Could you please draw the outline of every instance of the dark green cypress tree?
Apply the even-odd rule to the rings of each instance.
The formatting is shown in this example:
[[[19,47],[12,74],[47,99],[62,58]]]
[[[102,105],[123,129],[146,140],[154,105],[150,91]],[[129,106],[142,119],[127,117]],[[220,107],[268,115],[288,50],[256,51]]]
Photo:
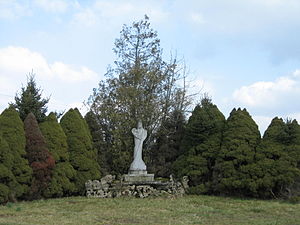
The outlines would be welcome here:
[[[157,139],[156,143],[153,148],[149,151],[150,153],[148,157],[150,158],[148,165],[149,165],[149,171],[154,172],[155,175],[161,177],[169,177],[172,172],[172,165],[181,153],[180,145],[184,134],[184,129],[186,121],[183,112],[178,110],[174,110],[170,116],[169,116],[163,121],[159,131],[157,133]]]
[[[201,100],[201,104],[196,106],[187,124],[184,137],[182,141],[182,145],[183,153],[174,164],[174,170],[177,176],[189,175],[190,181],[190,191],[193,193],[206,193],[210,192],[210,189],[215,161],[220,150],[222,136],[222,132],[224,127],[225,119],[224,115],[220,112],[216,105],[213,104],[209,98],[206,97]]]
[[[40,130],[36,119],[33,113],[29,113],[25,119],[24,123],[26,142],[26,147],[27,157],[31,167],[33,171],[33,181],[31,187],[30,194],[29,198],[33,199],[37,199],[43,197],[43,193],[45,189],[47,189],[51,181],[53,168],[55,167],[55,161],[47,148],[45,140]]]
[[[6,202],[10,200],[15,200],[15,188],[14,188],[17,183],[13,174],[11,170],[12,168],[13,161],[13,157],[10,153],[9,145],[7,143],[0,133],[0,203],[2,203]]]
[[[238,195],[243,196],[252,195],[257,192],[258,185],[255,179],[252,179],[253,170],[255,169],[255,155],[257,146],[260,140],[260,133],[257,125],[246,110],[247,109],[241,110],[239,107],[238,111],[234,108],[226,122],[223,134],[222,146],[217,160],[214,172],[214,191],[218,193],[230,195]]]
[[[259,192],[261,197],[276,197],[279,191],[278,189],[280,181],[279,180],[282,176],[284,171],[282,171],[287,166],[282,166],[280,161],[284,162],[282,155],[284,152],[284,143],[288,136],[286,132],[286,125],[283,120],[276,117],[274,118],[269,126],[265,132],[262,140],[257,151],[257,165],[261,170],[261,183]]]
[[[45,197],[57,197],[68,196],[72,194],[75,190],[74,177],[75,179],[76,172],[72,166],[69,161],[69,155],[67,142],[67,138],[54,113],[50,113],[46,118],[45,121],[40,124],[40,128],[42,133],[45,138],[47,146],[50,152],[55,160],[55,166],[52,177],[51,182],[48,187],[44,192]]]
[[[286,128],[287,130],[286,132],[288,136],[288,139],[287,139],[285,144],[287,153],[292,161],[293,165],[298,168],[300,168],[300,127],[297,121],[295,120],[291,120],[293,121],[288,120],[286,124]]]
[[[32,174],[32,170],[26,157],[25,145],[26,143],[23,123],[19,116],[18,112],[11,106],[3,111],[0,117],[0,133],[2,132],[3,137],[9,145],[10,152],[13,156],[12,164],[11,166],[11,170],[17,181],[16,185],[14,188],[16,197],[21,197],[27,194],[29,190],[31,184]]]
[[[296,120],[290,121],[288,119],[287,126],[287,132],[289,136],[288,145],[285,150],[286,150],[290,160],[291,164],[291,171],[293,172],[289,173],[293,176],[293,182],[289,185],[287,185],[286,189],[284,194],[285,194],[287,198],[292,198],[296,197],[299,203],[300,195],[300,126]]]
[[[108,151],[109,147],[109,142],[105,140],[106,135],[102,132],[101,125],[100,127],[99,122],[97,119],[97,115],[96,115],[91,111],[89,111],[85,116],[86,123],[88,124],[89,129],[92,136],[94,148],[96,149],[97,153],[97,160],[100,166],[100,170],[102,175],[112,174],[112,166],[111,168],[112,162],[112,154]]]
[[[297,189],[298,187],[296,182],[300,175],[299,168],[300,128],[296,121],[289,121],[286,123],[281,119],[275,117],[265,132],[256,154],[257,162],[257,167],[260,173],[258,174],[260,186],[259,189],[259,195],[264,198],[281,197],[292,197],[292,189]]]
[[[68,148],[70,157],[70,161],[77,173],[75,178],[75,182],[77,190],[77,193],[82,194],[84,193],[84,185],[87,180],[98,179],[100,178],[100,170],[99,166],[97,162],[97,154],[94,148],[93,149],[92,138],[88,126],[78,110],[79,109],[70,109],[62,118],[60,123],[67,137]]]

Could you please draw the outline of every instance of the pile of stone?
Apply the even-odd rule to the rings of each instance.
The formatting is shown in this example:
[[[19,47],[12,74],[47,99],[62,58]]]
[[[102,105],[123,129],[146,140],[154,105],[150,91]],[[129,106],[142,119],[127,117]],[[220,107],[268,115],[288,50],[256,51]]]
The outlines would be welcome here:
[[[90,180],[85,183],[87,197],[110,198],[124,196],[129,196],[142,198],[146,198],[152,196],[180,196],[184,195],[188,187],[188,178],[184,177],[179,181],[175,181],[171,175],[169,181],[144,181],[140,182],[136,181],[132,182],[125,181],[124,176],[119,180],[114,176],[108,175],[98,180]]]
[[[113,185],[113,181],[115,181],[115,176],[109,175],[108,175],[104,177],[99,181],[100,180],[92,180],[94,181],[89,180],[85,183],[86,193],[87,197],[96,197],[105,198],[116,197],[113,195],[114,193],[111,187],[116,185]]]

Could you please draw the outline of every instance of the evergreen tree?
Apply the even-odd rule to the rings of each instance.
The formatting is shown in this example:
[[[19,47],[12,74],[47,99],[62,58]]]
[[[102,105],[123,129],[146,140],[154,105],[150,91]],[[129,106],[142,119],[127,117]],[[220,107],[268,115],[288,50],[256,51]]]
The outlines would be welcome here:
[[[111,166],[113,161],[112,158],[112,154],[108,151],[109,149],[109,142],[105,140],[102,139],[106,137],[106,135],[104,135],[98,121],[97,120],[97,116],[91,111],[89,111],[85,116],[86,123],[87,123],[92,136],[94,148],[97,150],[97,160],[100,166],[100,170],[102,175],[106,175],[110,173],[112,171],[112,167]]]
[[[245,196],[254,195],[257,191],[259,185],[252,176],[253,172],[255,169],[255,155],[257,146],[260,140],[260,135],[258,127],[247,111],[239,109],[237,110],[234,108],[226,122],[223,134],[222,146],[215,166],[214,183],[214,191],[218,193],[233,195],[238,195]]]
[[[26,147],[27,157],[29,161],[31,167],[33,171],[33,180],[31,188],[31,193],[30,198],[36,199],[41,198],[44,190],[47,189],[51,181],[52,172],[55,165],[55,161],[47,148],[45,140],[40,130],[36,119],[33,113],[29,113],[25,119],[24,123],[26,142]]]
[[[87,180],[100,179],[100,170],[99,166],[97,162],[97,155],[95,149],[93,149],[92,138],[88,128],[88,126],[78,110],[79,109],[70,109],[62,118],[60,123],[67,137],[68,149],[69,147],[70,162],[77,173],[75,178],[75,182],[77,190],[77,193],[82,194],[84,191],[84,185]]]
[[[40,124],[40,128],[42,133],[45,138],[47,146],[51,154],[55,160],[55,167],[53,171],[53,175],[50,183],[48,187],[44,192],[45,197],[61,197],[65,195],[67,196],[72,194],[75,190],[74,177],[75,179],[76,172],[72,166],[69,161],[69,155],[67,142],[67,138],[63,130],[58,122],[56,117],[54,113],[50,113],[46,118],[45,121]]]
[[[17,111],[13,107],[9,107],[3,111],[0,117],[0,134],[2,131],[3,138],[7,141],[9,148],[9,152],[6,154],[12,154],[13,156],[10,167],[12,172],[15,177],[17,182],[14,188],[16,197],[21,197],[27,194],[31,183],[32,175],[32,170],[26,157],[25,145],[26,143],[23,123],[19,116]]]
[[[159,131],[157,134],[157,139],[155,147],[152,150],[150,154],[149,171],[152,171],[156,176],[161,177],[169,177],[172,172],[172,164],[178,157],[181,153],[180,145],[184,134],[185,118],[183,113],[179,111],[175,110],[172,114],[163,121]]]
[[[27,82],[27,86],[21,88],[21,92],[15,96],[15,103],[12,105],[19,111],[20,117],[23,121],[24,121],[28,114],[31,112],[34,114],[38,122],[42,122],[45,117],[46,111],[47,113],[47,108],[46,104],[49,102],[49,98],[43,99],[42,96],[42,90],[36,86],[35,75],[32,73],[30,73]]]
[[[4,203],[10,200],[15,200],[15,192],[14,188],[16,184],[17,183],[13,174],[11,171],[13,162],[13,157],[10,153],[9,147],[7,143],[0,133],[0,203]]]
[[[222,132],[224,128],[225,118],[223,114],[219,110],[216,105],[214,105],[208,97],[204,97],[201,101],[201,104],[196,106],[189,119],[186,128],[184,137],[182,141],[182,145],[183,155],[178,158],[174,165],[174,170],[177,176],[181,177],[185,175],[189,175],[191,189],[190,190],[191,193],[206,193],[210,192],[213,173],[213,168],[214,168],[216,159],[220,150],[222,137]]]
[[[300,127],[297,121],[295,120],[289,121],[291,120],[287,120],[286,126],[288,138],[285,144],[287,153],[292,161],[292,163],[295,167],[300,168]]]
[[[134,143],[131,129],[136,126],[137,121],[141,120],[148,134],[143,147],[146,158],[148,153],[153,146],[157,137],[156,133],[164,120],[175,110],[183,111],[186,108],[187,100],[185,93],[185,88],[178,85],[178,80],[184,78],[184,74],[181,73],[182,69],[176,59],[171,59],[170,63],[162,60],[162,51],[157,33],[150,27],[149,18],[145,15],[145,19],[134,23],[130,26],[124,25],[120,33],[120,38],[116,39],[114,51],[117,57],[114,68],[110,67],[106,74],[107,80],[99,82],[99,87],[95,89],[89,100],[90,105],[90,109],[96,116],[100,129],[102,145],[103,147],[106,143],[108,147],[107,153],[111,154],[111,172],[115,174],[123,174],[127,172],[133,156]]]
[[[288,121],[287,124],[287,132],[289,135],[289,141],[288,139],[289,144],[286,148],[287,153],[289,157],[291,164],[291,172],[288,174],[293,176],[293,182],[286,187],[285,192],[286,197],[291,199],[292,198],[296,197],[299,202],[300,194],[300,126],[296,120],[292,120],[294,121]]]
[[[291,195],[291,188],[296,188],[296,182],[300,175],[298,164],[300,162],[299,158],[300,140],[300,128],[297,122],[295,121],[285,123],[282,119],[275,117],[265,132],[257,152],[257,166],[260,172],[258,175],[260,183],[259,191],[259,195],[264,198],[275,197],[292,197],[290,196],[283,196],[286,195]]]

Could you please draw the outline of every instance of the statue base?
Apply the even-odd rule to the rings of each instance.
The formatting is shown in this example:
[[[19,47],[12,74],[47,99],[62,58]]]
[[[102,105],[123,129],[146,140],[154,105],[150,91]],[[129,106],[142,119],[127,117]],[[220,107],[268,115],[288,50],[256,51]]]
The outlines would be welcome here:
[[[153,182],[154,180],[154,174],[147,174],[147,171],[145,170],[129,170],[129,173],[124,175],[124,180],[125,182],[136,183],[142,183]]]
[[[128,174],[137,175],[143,175],[147,174],[147,170],[129,170]]]

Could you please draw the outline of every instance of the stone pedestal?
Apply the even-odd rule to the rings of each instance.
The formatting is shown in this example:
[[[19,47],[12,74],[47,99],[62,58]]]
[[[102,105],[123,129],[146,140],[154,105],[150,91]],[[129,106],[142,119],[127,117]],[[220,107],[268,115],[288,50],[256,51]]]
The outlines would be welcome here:
[[[135,175],[143,175],[147,174],[147,170],[132,170],[130,169],[128,173],[128,174]]]
[[[153,182],[154,180],[154,174],[147,174],[147,171],[145,170],[129,170],[129,173],[124,175],[124,181],[127,182],[133,183],[135,182],[139,183],[148,182]]]

